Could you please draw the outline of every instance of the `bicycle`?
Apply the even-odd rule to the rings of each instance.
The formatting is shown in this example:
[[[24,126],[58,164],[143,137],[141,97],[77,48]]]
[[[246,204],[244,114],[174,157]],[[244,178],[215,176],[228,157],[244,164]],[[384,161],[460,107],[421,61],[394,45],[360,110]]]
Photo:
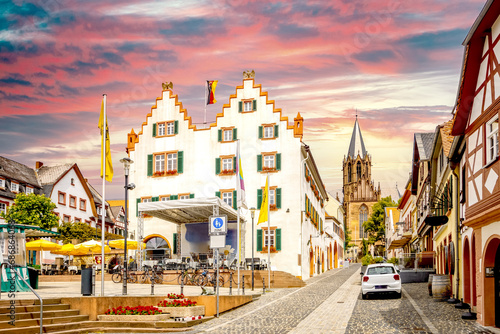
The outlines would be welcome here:
[[[118,283],[122,282],[124,274],[124,268],[120,266],[117,268],[115,268],[115,272],[113,273],[111,278],[114,283]],[[127,275],[127,282],[130,283],[137,283],[137,277],[136,273],[132,272],[128,272]]]
[[[158,270],[158,266],[154,266],[152,270],[150,266],[144,266],[144,272],[139,278],[139,282],[142,283],[146,282],[147,278],[149,278],[150,282],[154,282],[156,284],[162,284],[163,282],[163,272],[162,270]]]
[[[215,288],[217,279],[216,276],[217,276],[215,272],[213,273],[208,272],[208,270],[204,270],[199,276],[198,278],[197,285],[203,287],[207,285],[209,282],[213,287],[214,285]],[[225,282],[224,278],[223,276],[219,274],[218,283],[219,287],[220,287],[224,286]]]
[[[180,286],[182,281],[183,285],[198,285],[197,281],[198,279],[198,274],[195,273],[197,272],[191,273],[189,273],[187,269],[183,270],[182,270],[178,277],[178,283]]]

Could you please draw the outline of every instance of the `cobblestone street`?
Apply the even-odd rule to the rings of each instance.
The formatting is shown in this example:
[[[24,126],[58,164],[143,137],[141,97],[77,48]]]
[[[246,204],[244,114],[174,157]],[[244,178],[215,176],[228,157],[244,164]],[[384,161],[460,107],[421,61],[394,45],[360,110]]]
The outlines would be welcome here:
[[[372,297],[368,300],[362,300],[360,293],[361,286],[359,272],[360,266],[356,264],[347,269],[335,269],[308,280],[306,287],[293,289],[277,289],[262,296],[257,300],[236,310],[223,314],[219,317],[195,327],[188,333],[291,333],[295,334],[344,333],[354,334],[361,333],[493,333],[478,325],[473,321],[466,321],[461,319],[462,310],[455,309],[453,305],[443,302],[435,302],[428,294],[427,283],[403,284],[403,297],[399,300],[391,296]]]

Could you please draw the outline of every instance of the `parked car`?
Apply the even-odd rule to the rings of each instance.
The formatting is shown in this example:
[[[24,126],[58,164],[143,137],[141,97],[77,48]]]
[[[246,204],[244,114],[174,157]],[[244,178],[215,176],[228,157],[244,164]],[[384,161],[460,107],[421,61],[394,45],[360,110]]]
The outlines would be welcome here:
[[[362,298],[367,300],[368,294],[389,293],[396,293],[397,298],[401,298],[401,279],[399,273],[394,265],[390,263],[380,263],[368,265],[365,272],[362,277]]]

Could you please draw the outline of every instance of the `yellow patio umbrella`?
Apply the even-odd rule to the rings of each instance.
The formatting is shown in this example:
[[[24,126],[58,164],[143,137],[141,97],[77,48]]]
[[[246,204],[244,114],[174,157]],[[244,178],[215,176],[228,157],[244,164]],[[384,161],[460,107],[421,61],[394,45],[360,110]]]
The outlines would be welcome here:
[[[96,254],[100,254],[102,249],[100,241],[92,240],[91,240],[75,245],[74,250],[75,252],[80,253],[75,255]],[[110,247],[105,245],[104,252],[107,253],[111,252],[111,251]]]
[[[137,241],[131,240],[127,240],[127,249],[130,250],[137,250],[139,246],[141,249],[145,249],[147,244],[143,243],[138,243]],[[109,246],[114,248],[123,249],[125,248],[125,243],[124,239],[118,239],[116,240],[111,240],[108,242]]]
[[[75,246],[72,244],[65,244],[59,249],[52,251],[51,252],[51,253],[63,255],[69,256],[70,255],[77,255],[75,251]]]
[[[60,249],[62,246],[53,242],[43,239],[39,239],[37,240],[31,241],[27,243],[26,244],[26,250],[43,251],[50,251]]]

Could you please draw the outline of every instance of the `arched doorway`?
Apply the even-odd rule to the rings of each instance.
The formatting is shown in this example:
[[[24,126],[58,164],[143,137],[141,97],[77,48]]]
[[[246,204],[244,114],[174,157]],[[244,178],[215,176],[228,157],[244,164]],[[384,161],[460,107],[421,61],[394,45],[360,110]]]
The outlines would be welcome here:
[[[471,246],[472,272],[472,306],[477,306],[477,284],[476,269],[477,271],[476,262],[477,264],[476,250],[475,233],[473,233],[472,238]]]
[[[338,248],[337,243],[335,240],[334,249],[334,268],[338,268]]]
[[[471,293],[471,286],[470,259],[470,255],[469,242],[468,238],[465,238],[463,249],[463,272],[464,278],[463,276],[464,282],[464,302],[469,303],[470,303],[471,299],[470,297]]]
[[[314,273],[314,256],[312,248],[310,248],[310,256],[309,260],[310,266],[310,277],[313,277]]]
[[[154,235],[147,236],[144,240],[146,244],[145,255],[145,260],[156,260],[161,261],[165,258],[171,258],[171,248],[169,242],[163,236],[154,234]]]
[[[487,326],[493,326],[500,327],[500,296],[498,295],[500,292],[500,238],[493,236],[486,242],[483,260],[484,264],[482,270],[484,273],[483,277],[484,305],[483,309],[484,311],[484,324]]]

